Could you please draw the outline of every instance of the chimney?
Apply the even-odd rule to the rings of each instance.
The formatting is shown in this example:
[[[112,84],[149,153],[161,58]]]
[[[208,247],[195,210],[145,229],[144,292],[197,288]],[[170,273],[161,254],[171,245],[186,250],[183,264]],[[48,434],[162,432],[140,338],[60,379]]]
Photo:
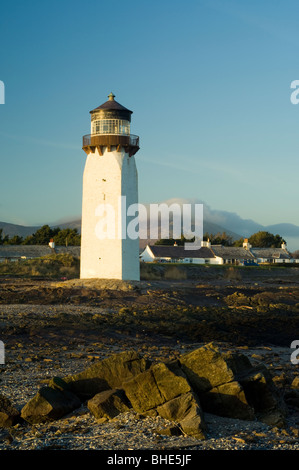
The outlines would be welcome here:
[[[201,243],[201,247],[206,247],[211,248],[211,243],[209,238],[207,241],[202,240]]]
[[[247,238],[245,238],[243,244],[243,248],[247,249],[245,250],[250,250],[250,249],[252,246],[249,242]]]
[[[53,239],[50,239],[50,240],[49,244],[50,248],[54,249],[55,247],[55,243]]]
[[[285,250],[287,249],[286,243],[284,240],[281,245],[281,248]]]

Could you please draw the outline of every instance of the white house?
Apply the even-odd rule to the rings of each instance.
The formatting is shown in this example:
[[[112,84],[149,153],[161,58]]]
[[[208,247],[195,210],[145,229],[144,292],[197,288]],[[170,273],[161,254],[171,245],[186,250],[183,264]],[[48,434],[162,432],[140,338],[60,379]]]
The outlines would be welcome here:
[[[195,250],[186,250],[184,246],[168,245],[148,245],[140,255],[140,259],[145,262],[176,262],[202,264],[219,264],[250,265],[257,263],[292,263],[296,261],[287,250],[284,243],[281,248],[252,248],[247,239],[244,240],[243,247],[236,247],[217,245],[213,245],[208,241],[201,241],[201,247]]]
[[[206,264],[222,264],[222,260],[217,256],[212,251],[210,246],[202,246],[199,248],[190,250],[185,249],[184,246],[172,245],[147,245],[143,252],[140,254],[140,259],[145,262],[179,262],[183,263]]]

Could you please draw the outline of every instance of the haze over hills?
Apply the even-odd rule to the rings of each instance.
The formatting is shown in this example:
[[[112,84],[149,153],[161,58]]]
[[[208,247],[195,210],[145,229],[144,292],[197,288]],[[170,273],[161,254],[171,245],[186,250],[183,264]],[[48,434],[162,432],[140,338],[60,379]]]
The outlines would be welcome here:
[[[193,199],[170,199],[164,202],[169,206],[174,203],[181,205],[187,203],[194,204],[198,203],[203,204],[203,232],[213,234],[221,233],[225,232],[235,240],[242,238],[250,237],[253,233],[260,231],[267,231],[273,234],[278,234],[285,239],[289,250],[292,251],[299,249],[299,226],[288,223],[279,223],[266,226],[260,224],[250,219],[243,219],[237,214],[232,212],[212,209],[206,204],[201,201]],[[18,235],[24,238],[36,231],[41,226],[24,226],[0,221],[0,226],[3,230],[4,234],[10,236]],[[81,228],[81,218],[76,218],[78,219],[61,221],[56,223],[49,223],[50,227],[70,228],[77,229],[80,234]],[[143,248],[149,241],[149,235],[141,230],[141,237],[140,244]],[[149,205],[145,205],[148,211]]]

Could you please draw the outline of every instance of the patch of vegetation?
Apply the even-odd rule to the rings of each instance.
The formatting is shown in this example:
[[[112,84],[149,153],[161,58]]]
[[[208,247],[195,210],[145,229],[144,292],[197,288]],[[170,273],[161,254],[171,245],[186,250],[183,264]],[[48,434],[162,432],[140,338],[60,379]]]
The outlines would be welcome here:
[[[10,275],[18,277],[25,277],[32,278],[32,277],[56,279],[61,278],[66,278],[71,279],[79,276],[79,259],[68,253],[64,254],[54,254],[30,260],[26,260],[12,261],[4,263],[0,263],[0,275]]]
[[[188,278],[188,274],[186,270],[183,266],[173,265],[175,264],[160,265],[153,263],[141,263],[140,268],[140,275],[142,280],[184,280]]]
[[[227,296],[225,299],[225,301],[228,305],[233,306],[239,306],[243,305],[248,306],[250,303],[250,298],[249,298],[242,293],[238,292],[236,292],[232,294]]]

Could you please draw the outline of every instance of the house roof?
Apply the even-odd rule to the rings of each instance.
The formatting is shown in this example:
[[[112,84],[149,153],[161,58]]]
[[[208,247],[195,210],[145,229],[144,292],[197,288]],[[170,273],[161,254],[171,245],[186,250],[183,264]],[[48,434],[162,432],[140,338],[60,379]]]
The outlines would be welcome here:
[[[183,246],[153,245],[148,245],[153,254],[157,258],[174,258],[178,259],[191,258],[213,258],[215,257],[213,253],[209,248],[205,247],[201,247],[195,250],[186,250]]]
[[[291,259],[290,255],[285,249],[281,248],[251,248],[252,253],[253,253],[256,258],[263,258],[268,259],[272,258],[279,259]]]
[[[63,246],[57,246],[53,249],[46,245],[0,245],[0,258],[19,258],[23,257],[30,258],[35,258],[53,254],[54,253],[60,254],[61,253],[69,253],[76,257],[80,257],[80,246],[71,246],[67,247]]]
[[[254,259],[254,257],[251,252],[242,247],[232,247],[217,245],[212,245],[211,249],[215,255],[224,259],[232,259],[241,260]]]

